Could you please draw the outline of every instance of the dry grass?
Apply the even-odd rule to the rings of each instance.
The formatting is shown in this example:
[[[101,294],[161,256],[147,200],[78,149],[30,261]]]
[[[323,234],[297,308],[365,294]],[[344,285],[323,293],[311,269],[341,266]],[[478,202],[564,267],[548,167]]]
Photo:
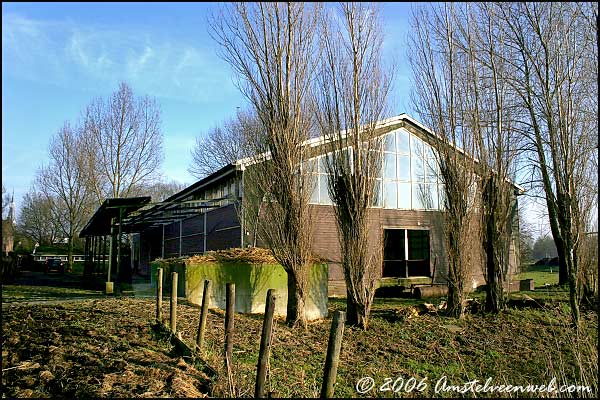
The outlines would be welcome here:
[[[276,260],[273,256],[271,250],[264,248],[252,247],[250,248],[234,248],[223,250],[209,251],[205,254],[201,254],[190,256],[186,256],[178,258],[164,259],[163,262],[184,261],[187,263],[195,263],[195,264],[211,262],[231,262],[257,264],[277,264]],[[321,263],[325,261],[324,259],[316,255],[312,255],[312,263]]]
[[[577,368],[577,358],[591,359],[590,347],[597,346],[597,314],[593,312],[584,313],[588,347],[575,354],[571,351],[572,331],[563,321],[569,321],[568,309],[564,309],[562,302],[548,302],[545,308],[510,309],[498,316],[478,314],[459,320],[431,314],[416,316],[409,312],[414,301],[376,299],[370,331],[346,329],[339,364],[335,395],[348,397],[427,396],[458,396],[457,392],[435,393],[435,384],[441,377],[448,376],[448,382],[455,385],[478,379],[483,382],[490,376],[495,384],[529,385],[549,383],[552,377],[569,384],[584,384]],[[290,329],[281,319],[275,323],[267,390],[280,397],[319,397],[331,318],[311,323],[304,329]],[[211,310],[207,324],[207,344],[204,357],[219,370],[219,378],[215,381],[212,394],[221,397],[247,397],[253,395],[262,319],[262,315],[248,315],[236,314],[233,363],[233,380],[235,391],[231,391],[223,367],[224,314],[219,310]],[[381,392],[377,390],[387,377],[395,379],[401,376],[405,379],[413,377],[419,380],[426,378],[427,388],[421,393],[401,393]],[[193,342],[199,317],[197,308],[183,307],[178,323],[184,339]],[[548,372],[547,353],[561,354],[563,361],[574,367]],[[356,392],[356,383],[365,375],[375,378],[376,387],[362,395]],[[330,311],[344,308],[344,301],[334,300],[330,302]]]

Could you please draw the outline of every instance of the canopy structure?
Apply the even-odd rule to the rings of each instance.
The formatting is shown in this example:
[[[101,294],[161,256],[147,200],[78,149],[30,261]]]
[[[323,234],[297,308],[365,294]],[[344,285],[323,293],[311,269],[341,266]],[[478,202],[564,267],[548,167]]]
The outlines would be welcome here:
[[[150,202],[151,198],[147,196],[143,197],[121,198],[110,198],[105,200],[90,219],[78,236],[85,237],[85,253],[84,274],[88,276],[98,273],[107,275],[107,293],[112,293],[113,289],[111,282],[111,273],[114,250],[117,247],[116,289],[119,290],[119,284],[121,280],[121,238],[123,222],[123,218],[131,212],[137,210]],[[118,226],[118,240],[116,246],[113,245],[114,226]],[[107,253],[107,237],[110,237],[110,246]],[[108,268],[106,268],[106,262],[108,258]]]
[[[226,198],[217,198],[219,199],[201,200],[201,199],[185,201],[164,201],[153,206],[147,209],[142,209],[129,215],[123,219],[122,224],[123,232],[129,233],[134,232],[140,232],[150,228],[179,221],[199,214],[200,210],[215,208],[216,204]]]
[[[120,226],[122,219],[129,213],[139,209],[150,202],[151,198],[147,196],[143,197],[119,198],[109,198],[105,200],[90,219],[79,235],[80,237],[101,236],[111,235],[111,228],[114,223],[113,217]]]

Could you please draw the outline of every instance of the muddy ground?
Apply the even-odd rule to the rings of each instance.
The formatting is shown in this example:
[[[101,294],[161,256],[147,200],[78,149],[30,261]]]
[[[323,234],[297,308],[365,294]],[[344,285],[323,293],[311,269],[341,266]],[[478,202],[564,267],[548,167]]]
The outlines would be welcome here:
[[[11,304],[3,307],[2,324],[2,373],[3,397],[41,397],[64,398],[99,397],[204,397],[209,393],[210,379],[204,372],[176,354],[167,336],[152,327],[153,305],[150,301],[124,298],[65,302],[60,304],[44,305]]]

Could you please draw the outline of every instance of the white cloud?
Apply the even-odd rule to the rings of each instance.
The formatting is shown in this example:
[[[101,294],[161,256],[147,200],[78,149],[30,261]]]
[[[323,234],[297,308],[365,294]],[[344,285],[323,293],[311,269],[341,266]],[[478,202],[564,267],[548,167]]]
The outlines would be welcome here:
[[[116,87],[119,81],[127,81],[141,93],[153,96],[200,103],[217,100],[235,94],[236,90],[231,81],[229,69],[224,61],[220,60],[211,48],[168,38],[152,37],[151,33],[127,28],[84,27],[71,22],[53,22],[33,20],[11,13],[2,16],[3,73],[34,81],[72,87],[74,82],[82,81],[93,91],[105,91],[107,87]]]

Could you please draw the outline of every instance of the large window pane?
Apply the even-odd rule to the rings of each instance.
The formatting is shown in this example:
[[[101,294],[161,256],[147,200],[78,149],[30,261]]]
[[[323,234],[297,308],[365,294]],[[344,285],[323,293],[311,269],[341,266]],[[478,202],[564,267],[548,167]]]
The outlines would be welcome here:
[[[384,181],[384,208],[397,208],[397,182]]]
[[[436,185],[430,184],[419,184],[419,191],[418,196],[420,197],[421,205],[426,209],[432,209],[437,208],[437,192],[435,189]]]
[[[396,152],[395,140],[395,136],[393,132],[384,136],[383,147],[384,147],[384,151],[392,152]]]
[[[384,153],[384,178],[391,179],[396,179],[396,157],[394,153]]]
[[[401,153],[408,154],[409,152],[409,136],[407,132],[403,130],[398,130],[396,133],[397,144],[398,152]]]
[[[423,187],[422,189],[423,184],[418,184],[413,183],[412,186],[412,205],[413,209],[424,209],[423,196]]]
[[[432,200],[430,209],[439,209],[438,195],[438,191],[437,189],[438,187],[436,183],[429,185],[430,186],[431,194],[431,198]]]
[[[425,230],[408,230],[408,259],[413,260],[429,260],[429,231]]]
[[[424,161],[422,158],[414,156],[411,157],[412,165],[412,181],[417,182],[423,182],[424,180]]]
[[[429,184],[422,184],[424,185],[420,185],[420,190],[421,202],[423,206],[423,208],[428,209],[433,209],[434,207],[434,203],[438,201],[434,201],[434,194],[437,198],[437,193],[433,193],[432,189],[433,185]]]
[[[431,146],[427,144],[424,145],[425,157],[431,159],[435,159],[435,154],[434,156],[433,150]]]
[[[325,160],[325,156],[322,156],[318,158],[318,164],[319,164],[318,168],[318,172],[321,173],[327,173],[327,161]]]
[[[423,157],[423,142],[418,138],[412,135],[411,136],[411,149],[413,157],[415,156],[419,157]]]
[[[398,185],[398,208],[407,209],[411,209],[411,184],[407,183],[399,182]]]
[[[319,202],[319,175],[314,175],[314,180],[313,178],[311,183],[312,187],[312,192],[310,202],[313,203],[318,204]]]
[[[328,175],[320,175],[319,178],[320,203],[321,204],[331,205],[332,203],[328,190]]]
[[[437,179],[437,163],[435,159],[425,159],[426,181],[426,182],[435,183]]]
[[[397,179],[405,181],[409,181],[410,179],[410,157],[407,155],[401,155],[397,156]]]
[[[445,191],[445,185],[443,184],[439,184],[438,187],[438,196],[439,200],[438,205],[440,210],[444,210],[445,208],[445,200],[446,196]]]

